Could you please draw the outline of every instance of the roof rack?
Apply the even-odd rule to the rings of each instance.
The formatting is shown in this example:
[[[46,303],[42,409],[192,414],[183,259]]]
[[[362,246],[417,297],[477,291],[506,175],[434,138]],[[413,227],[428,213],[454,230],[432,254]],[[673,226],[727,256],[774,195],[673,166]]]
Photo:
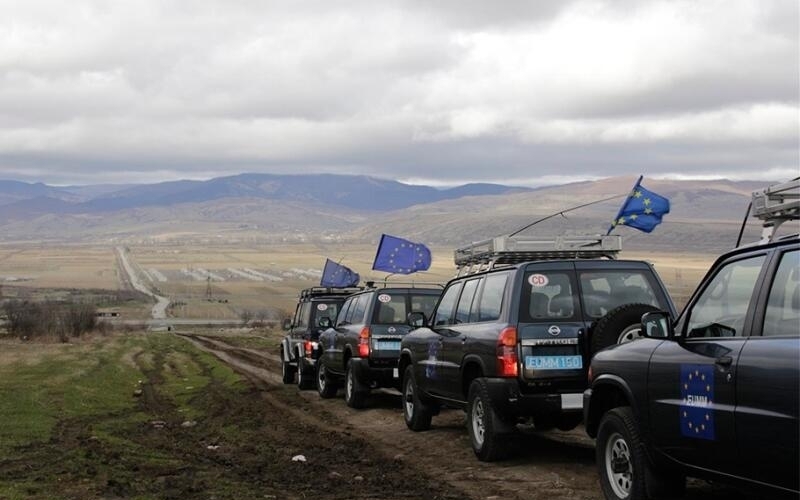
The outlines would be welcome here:
[[[316,296],[337,294],[338,295],[349,295],[360,291],[364,289],[363,287],[346,287],[342,288],[332,287],[311,287],[300,291],[300,298],[307,298]]]
[[[417,288],[426,288],[435,287],[444,288],[444,284],[433,282],[405,281],[389,281],[385,279],[382,281],[366,281],[365,284],[366,288],[388,288],[396,286],[400,287]]]
[[[500,265],[509,265],[536,260],[557,260],[581,258],[603,258],[614,259],[623,246],[621,236],[615,235],[559,236],[552,238],[538,238],[505,235],[471,244],[455,250],[454,261],[459,270],[459,276],[493,268]]]
[[[762,242],[771,242],[777,229],[786,221],[800,220],[800,178],[796,178],[790,181],[770,186],[764,189],[752,193],[751,211],[753,216],[763,221]]]

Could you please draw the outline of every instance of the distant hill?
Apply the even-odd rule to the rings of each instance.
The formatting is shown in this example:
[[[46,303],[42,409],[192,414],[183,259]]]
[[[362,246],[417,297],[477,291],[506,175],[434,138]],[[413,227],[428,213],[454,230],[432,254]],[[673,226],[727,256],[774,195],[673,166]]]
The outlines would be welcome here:
[[[135,208],[172,206],[187,203],[202,203],[220,199],[245,198],[300,202],[376,212],[382,212],[400,209],[421,203],[462,197],[525,192],[529,189],[492,184],[469,184],[447,189],[438,189],[428,186],[412,185],[364,176],[336,175],[330,174],[304,175],[242,174],[234,176],[216,178],[206,181],[177,181],[135,186],[121,189],[96,189],[90,199],[77,201],[73,208],[63,207],[68,213],[101,213]],[[65,194],[79,192],[84,196],[90,196],[93,192],[90,188],[49,190],[33,189],[34,185],[27,185],[31,194],[27,196],[18,196],[16,200],[44,196],[66,200]],[[4,193],[0,185],[0,196]]]
[[[326,241],[375,242],[384,232],[427,243],[457,246],[518,230],[533,222],[552,216],[521,233],[525,235],[605,233],[636,178],[623,177],[540,188],[535,190],[494,184],[468,184],[448,189],[411,185],[363,176],[244,174],[201,181],[177,181],[149,185],[60,187],[0,181],[0,241],[124,241],[245,239],[249,241]],[[672,211],[651,235],[623,227],[614,230],[624,236],[626,248],[656,248],[666,250],[718,252],[733,245],[752,192],[765,186],[759,182],[644,180],[645,186],[671,200]]]

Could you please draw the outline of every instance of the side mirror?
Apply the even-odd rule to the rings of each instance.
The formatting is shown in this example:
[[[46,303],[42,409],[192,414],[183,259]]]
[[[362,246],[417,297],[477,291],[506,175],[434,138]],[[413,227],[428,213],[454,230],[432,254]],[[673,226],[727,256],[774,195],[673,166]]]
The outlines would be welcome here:
[[[669,313],[662,311],[656,311],[643,314],[641,319],[642,327],[642,335],[647,338],[662,339],[673,339],[675,336],[674,328]]]
[[[426,318],[424,313],[420,312],[412,312],[407,315],[407,319],[406,323],[413,329],[423,327],[426,323]]]
[[[319,327],[324,328],[326,329],[331,327],[332,326],[332,322],[330,318],[326,316],[325,317],[321,317],[318,322]]]
[[[292,327],[292,319],[290,318],[285,318],[282,325],[283,330],[290,330]]]

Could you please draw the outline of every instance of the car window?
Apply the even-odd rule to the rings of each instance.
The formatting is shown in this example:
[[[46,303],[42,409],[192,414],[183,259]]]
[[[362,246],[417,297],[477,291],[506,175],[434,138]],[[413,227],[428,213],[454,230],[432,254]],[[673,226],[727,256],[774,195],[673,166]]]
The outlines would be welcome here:
[[[410,296],[411,304],[411,312],[422,312],[426,318],[430,318],[439,296],[431,294],[413,294]]]
[[[326,317],[330,319],[333,324],[338,314],[340,303],[338,302],[315,302],[312,309],[313,315],[313,324],[318,327],[321,319]]]
[[[406,305],[407,294],[403,293],[394,293],[378,293],[373,318],[373,324],[404,324],[407,316]]]
[[[585,314],[592,318],[600,318],[618,306],[631,303],[642,303],[651,305],[661,309],[668,309],[667,304],[658,303],[652,286],[644,273],[640,271],[597,270],[579,272],[579,276],[581,287]]]
[[[360,324],[364,322],[364,318],[366,309],[369,302],[373,295],[368,293],[359,296],[355,301],[352,308],[352,316],[347,320],[352,324]]]
[[[446,289],[440,301],[434,317],[434,326],[451,325],[451,320],[457,299],[461,288],[462,282],[456,282]]]
[[[306,302],[301,304],[296,327],[305,328],[309,326],[311,313],[311,308],[312,304],[310,302]]]
[[[466,323],[470,321],[470,312],[472,308],[473,301],[481,279],[473,279],[465,282],[462,293],[461,293],[456,310],[455,323]]]
[[[795,250],[783,254],[771,287],[767,304],[762,335],[767,336],[794,335],[800,335],[800,251]]]
[[[569,273],[562,271],[535,271],[537,272],[526,273],[521,302],[521,320],[526,321],[535,321],[559,319],[570,319],[575,316],[576,304],[572,281]]]
[[[688,314],[686,331],[688,337],[728,337],[744,335],[743,329],[745,318],[756,283],[765,259],[764,254],[729,263],[723,266],[712,279],[695,302]]]
[[[347,323],[348,314],[355,299],[351,297],[346,300],[339,314],[337,319],[336,326],[343,325]]]
[[[502,306],[503,297],[508,277],[507,273],[499,273],[487,276],[484,280],[484,285],[479,298],[478,307],[478,314],[477,321],[495,321],[499,319]]]

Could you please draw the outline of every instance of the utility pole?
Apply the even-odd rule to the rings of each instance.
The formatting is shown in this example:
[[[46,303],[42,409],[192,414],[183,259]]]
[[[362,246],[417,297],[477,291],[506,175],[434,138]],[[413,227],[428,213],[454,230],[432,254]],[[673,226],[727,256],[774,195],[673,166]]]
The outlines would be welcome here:
[[[211,301],[213,300],[211,286],[211,276],[207,276],[206,298],[206,300]]]

